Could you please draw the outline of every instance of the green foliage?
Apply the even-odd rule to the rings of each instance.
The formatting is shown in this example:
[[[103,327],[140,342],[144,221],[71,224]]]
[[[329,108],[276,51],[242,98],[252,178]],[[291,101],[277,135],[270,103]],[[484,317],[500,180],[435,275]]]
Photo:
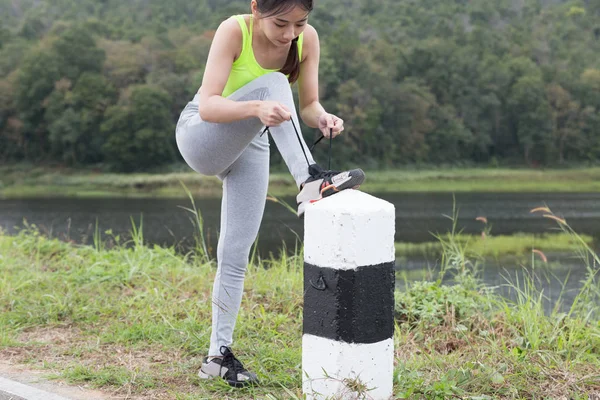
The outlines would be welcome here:
[[[517,138],[517,142],[527,162],[534,161],[544,161],[544,147],[548,145],[549,141],[547,137],[550,133],[550,109],[545,94],[543,81],[539,77],[532,75],[525,75],[518,79],[512,87],[508,99],[508,108],[514,124]],[[532,154],[536,149],[538,154]]]
[[[113,106],[107,110],[101,131],[106,138],[103,148],[104,155],[119,170],[130,171],[158,166],[171,162],[175,159],[174,135],[172,134],[169,107],[171,100],[169,96],[164,90],[142,85],[134,88],[131,93],[131,97],[118,106]]]
[[[522,233],[517,233],[513,235],[490,235],[491,228],[486,226],[483,230],[481,235],[456,234],[454,240],[464,246],[468,246],[468,257],[476,259],[480,258],[497,259],[501,257],[513,256],[517,259],[529,259],[534,249],[544,252],[552,253],[556,252],[565,253],[574,251],[579,245],[570,235],[558,234],[546,234],[538,235]],[[421,243],[396,243],[396,253],[400,257],[416,256],[420,257],[427,256],[439,257],[442,253],[443,247],[440,241]],[[594,239],[592,236],[582,236],[586,244],[591,245]]]
[[[48,151],[47,128],[43,122],[45,109],[45,100],[54,89],[54,84],[60,80],[60,61],[54,52],[45,49],[40,51],[32,51],[26,57],[18,73],[15,95],[15,108],[23,123],[22,131],[25,141],[29,141],[28,150],[23,151],[23,156],[29,158],[37,158],[42,156]]]
[[[7,41],[0,47],[0,77],[5,77],[12,71],[13,71],[20,65],[27,50],[28,44],[25,40],[17,39]],[[2,39],[0,39],[0,43],[2,43]]]
[[[359,162],[372,167],[397,167],[408,164],[448,164],[475,163],[544,165],[549,166],[576,163],[597,163],[600,159],[600,75],[597,55],[600,51],[600,6],[597,1],[527,0],[520,2],[483,0],[478,2],[433,0],[416,3],[404,0],[351,1],[320,0],[310,19],[321,35],[320,97],[327,110],[341,116],[347,123],[336,152],[336,168]],[[129,140],[172,136],[179,113],[199,87],[214,30],[223,19],[233,14],[248,12],[248,0],[149,1],[46,0],[0,1],[0,14],[9,16],[0,24],[0,88],[7,89],[0,105],[0,133],[1,155],[8,160],[52,160],[72,164],[92,164],[101,162],[123,170],[157,165],[143,160],[144,150],[126,156],[122,153],[148,144],[130,144]],[[162,88],[170,97],[166,108],[170,124],[132,131],[125,122],[132,111],[125,98],[139,84]],[[69,81],[71,89],[88,83],[77,83],[83,73],[101,75],[117,93],[103,98],[101,107],[75,106],[63,99],[72,89],[54,95],[55,88]],[[121,141],[108,134],[99,135],[102,126],[129,132]],[[316,149],[316,159],[325,157],[325,145]],[[156,164],[179,156],[160,154]]]
[[[50,145],[53,153],[56,157],[68,164],[74,164],[96,162],[102,159],[101,147],[103,142],[99,129],[100,124],[104,118],[104,111],[116,99],[116,92],[113,86],[101,74],[86,72],[77,79],[76,84],[71,91],[69,81],[63,81],[64,86],[58,86],[46,101],[47,108],[45,114],[45,119],[48,124]]]
[[[476,292],[471,292],[462,286],[443,286],[439,283],[431,282],[419,282],[411,284],[409,289],[404,292],[400,293],[396,296],[396,319],[401,322],[430,326],[437,326],[448,320],[465,319],[471,316],[481,309],[480,298]]]
[[[84,29],[80,27],[72,27],[61,33],[57,39],[53,44],[53,48],[62,64],[61,69],[61,76],[72,81],[76,81],[83,72],[98,73],[102,71],[102,67],[105,57],[104,51],[96,47],[94,38]]]

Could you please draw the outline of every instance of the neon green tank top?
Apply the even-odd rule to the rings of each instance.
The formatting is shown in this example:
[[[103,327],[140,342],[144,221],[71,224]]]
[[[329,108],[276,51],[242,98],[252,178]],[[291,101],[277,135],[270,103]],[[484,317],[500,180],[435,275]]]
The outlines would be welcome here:
[[[242,50],[238,58],[233,62],[231,71],[229,77],[222,94],[223,97],[227,97],[237,90],[259,77],[268,73],[279,71],[278,69],[265,69],[256,61],[252,47],[253,19],[250,17],[250,28],[249,30],[243,15],[234,16],[238,22],[242,30],[243,40]],[[299,35],[297,44],[298,48],[299,59],[302,60],[302,55],[303,33]]]

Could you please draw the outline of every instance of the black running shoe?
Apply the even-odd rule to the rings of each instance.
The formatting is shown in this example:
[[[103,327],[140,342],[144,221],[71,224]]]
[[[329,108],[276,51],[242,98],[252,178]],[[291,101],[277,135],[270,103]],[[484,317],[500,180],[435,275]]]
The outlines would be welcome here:
[[[308,204],[313,203],[324,198],[346,189],[357,188],[364,182],[365,176],[364,172],[360,169],[354,169],[347,171],[343,171],[323,170],[318,164],[312,164],[309,168],[310,177],[305,182],[300,192],[297,197],[298,211],[298,217],[302,217]]]
[[[209,362],[207,356],[203,361],[201,368],[198,374],[201,379],[211,379],[215,377],[222,377],[230,386],[238,388],[258,384],[258,379],[256,375],[246,370],[241,363],[233,354],[230,348],[222,345],[220,351],[223,356],[222,358],[213,358]]]

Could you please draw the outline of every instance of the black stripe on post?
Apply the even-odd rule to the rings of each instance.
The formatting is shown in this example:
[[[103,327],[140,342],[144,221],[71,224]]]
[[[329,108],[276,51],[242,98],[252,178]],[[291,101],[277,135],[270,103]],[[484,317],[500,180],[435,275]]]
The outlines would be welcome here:
[[[304,292],[303,333],[349,343],[376,343],[393,337],[394,329],[394,286],[395,282],[394,267],[394,262],[377,265],[361,267],[349,270],[343,270],[318,267],[305,262],[304,269]]]

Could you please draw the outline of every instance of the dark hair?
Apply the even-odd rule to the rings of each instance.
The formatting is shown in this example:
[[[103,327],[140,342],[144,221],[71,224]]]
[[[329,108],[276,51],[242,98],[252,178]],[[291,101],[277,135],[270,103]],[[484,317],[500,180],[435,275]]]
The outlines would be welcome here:
[[[313,0],[257,0],[257,10],[266,17],[269,17],[289,11],[296,6],[301,7],[308,12],[311,12],[313,8]],[[289,76],[288,81],[293,84],[298,79],[300,72],[300,62],[298,48],[298,37],[293,39],[285,64],[279,72]]]

